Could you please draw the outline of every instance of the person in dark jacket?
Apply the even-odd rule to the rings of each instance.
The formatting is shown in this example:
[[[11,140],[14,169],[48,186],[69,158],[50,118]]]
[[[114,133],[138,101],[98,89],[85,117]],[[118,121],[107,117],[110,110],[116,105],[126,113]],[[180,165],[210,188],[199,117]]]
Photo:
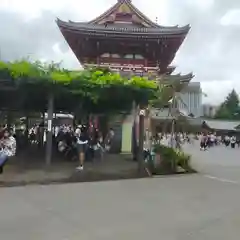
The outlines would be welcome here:
[[[77,170],[83,170],[84,163],[85,159],[85,155],[86,153],[89,140],[87,130],[88,129],[84,126],[82,126],[81,129],[76,129],[76,133],[75,131],[77,141],[76,144],[78,152],[79,160],[80,164],[77,168]]]

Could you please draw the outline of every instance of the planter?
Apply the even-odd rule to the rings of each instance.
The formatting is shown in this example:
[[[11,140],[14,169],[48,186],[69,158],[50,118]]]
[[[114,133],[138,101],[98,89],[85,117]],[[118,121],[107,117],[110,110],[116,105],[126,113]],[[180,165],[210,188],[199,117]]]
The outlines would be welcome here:
[[[162,161],[161,154],[160,153],[156,153],[155,156],[154,167],[156,168],[160,166],[161,166]]]

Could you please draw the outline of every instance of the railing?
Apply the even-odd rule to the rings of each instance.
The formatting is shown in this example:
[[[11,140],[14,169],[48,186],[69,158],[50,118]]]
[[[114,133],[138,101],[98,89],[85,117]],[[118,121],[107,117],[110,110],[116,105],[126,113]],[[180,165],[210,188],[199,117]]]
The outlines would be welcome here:
[[[128,64],[136,65],[140,65],[144,66],[145,64],[145,60],[143,59],[130,59],[114,58],[99,58],[99,63],[106,64],[104,63],[109,64],[119,64],[124,65],[122,64],[130,65]]]
[[[112,64],[119,65],[129,65],[145,67],[151,67],[156,68],[157,66],[157,65],[156,61],[151,61],[144,59],[132,59],[114,58],[110,58],[106,57],[104,58],[92,59],[92,61],[89,59],[83,59],[83,63],[84,61],[86,64],[90,62],[97,64],[103,64],[108,65]]]
[[[84,67],[109,67],[111,70],[121,72],[125,72],[142,73],[149,73],[156,74],[157,76],[158,68],[156,67],[148,67],[132,65],[126,65],[108,64],[84,64]]]

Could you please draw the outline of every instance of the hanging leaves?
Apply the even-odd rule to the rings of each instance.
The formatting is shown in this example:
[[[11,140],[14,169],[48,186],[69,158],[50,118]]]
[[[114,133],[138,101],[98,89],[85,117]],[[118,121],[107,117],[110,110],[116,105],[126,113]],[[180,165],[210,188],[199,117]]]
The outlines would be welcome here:
[[[91,105],[95,110],[104,108],[99,104],[108,106],[109,110],[114,111],[123,110],[131,106],[133,101],[146,103],[151,99],[155,97],[158,86],[155,82],[141,77],[133,77],[130,79],[125,78],[116,73],[111,72],[105,69],[87,69],[80,71],[69,71],[60,67],[60,64],[56,63],[45,64],[38,61],[34,62],[30,62],[29,60],[20,60],[22,61],[8,62],[0,62],[0,76],[5,78],[9,75],[9,81],[12,80],[17,88],[18,98],[21,98],[21,102],[29,101],[30,103],[25,104],[32,108],[36,107],[39,108],[39,106],[35,106],[31,99],[33,99],[41,104],[45,104],[49,90],[53,92],[55,96],[59,110],[62,110],[60,106],[68,106],[67,101],[69,101],[69,108],[74,108],[74,103],[79,104],[79,102],[87,102],[88,107]],[[20,101],[16,97],[16,101]],[[41,101],[37,101],[37,99],[41,99]],[[40,107],[44,108],[45,106]]]

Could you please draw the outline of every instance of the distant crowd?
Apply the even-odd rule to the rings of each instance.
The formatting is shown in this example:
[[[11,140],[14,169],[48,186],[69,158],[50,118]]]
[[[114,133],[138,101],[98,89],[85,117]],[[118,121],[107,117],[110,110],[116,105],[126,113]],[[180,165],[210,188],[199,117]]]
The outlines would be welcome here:
[[[206,150],[209,148],[223,144],[227,147],[229,147],[230,146],[233,150],[236,146],[240,147],[240,138],[239,138],[234,135],[217,136],[215,133],[212,133],[208,134],[201,134],[200,137],[200,150]]]
[[[186,143],[190,144],[194,144],[195,141],[199,142],[200,146],[200,150],[206,150],[212,147],[221,145],[225,145],[227,147],[231,147],[233,150],[236,146],[240,148],[240,138],[232,134],[233,135],[228,135],[222,136],[215,133],[200,133],[196,134],[184,133],[179,132],[174,134],[166,133],[157,133],[153,138],[153,143],[159,143],[168,147],[181,148],[182,145]]]

